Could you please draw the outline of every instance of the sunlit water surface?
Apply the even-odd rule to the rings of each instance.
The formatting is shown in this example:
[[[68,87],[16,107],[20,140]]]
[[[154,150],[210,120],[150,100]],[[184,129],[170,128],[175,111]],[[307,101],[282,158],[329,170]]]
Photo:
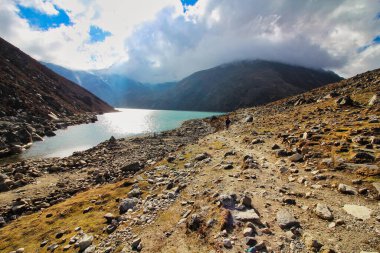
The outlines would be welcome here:
[[[135,109],[129,109],[117,108],[121,112],[109,113],[99,115],[96,123],[71,126],[66,129],[56,131],[56,136],[52,137],[45,137],[43,142],[35,142],[30,149],[21,154],[21,158],[42,157],[63,157],[71,155],[74,151],[80,151],[88,149],[108,139],[112,136],[119,138],[148,133],[158,132],[173,129],[180,126],[183,121],[191,119],[202,118],[208,117],[214,115],[219,115],[222,113],[183,111],[155,110]]]

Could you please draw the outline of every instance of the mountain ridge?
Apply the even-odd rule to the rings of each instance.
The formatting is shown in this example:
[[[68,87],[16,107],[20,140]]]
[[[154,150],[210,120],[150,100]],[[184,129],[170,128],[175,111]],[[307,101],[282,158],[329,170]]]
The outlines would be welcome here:
[[[242,107],[246,107],[258,105],[300,93],[330,83],[342,80],[343,79],[331,71],[319,70],[293,65],[282,63],[263,60],[244,60],[227,63],[208,69],[198,71],[175,83],[170,83],[168,86],[144,84],[128,78],[124,76],[125,80],[124,89],[123,84],[119,84],[117,91],[118,97],[117,101],[108,100],[118,106],[125,106],[134,108],[157,109],[186,110],[209,111],[230,111]],[[113,75],[107,75],[110,79],[103,85],[109,87],[112,91]],[[88,89],[93,90],[89,82],[85,85]],[[59,69],[50,64],[50,67],[58,71]],[[101,79],[102,73],[97,76]],[[59,73],[65,75],[64,71]],[[90,75],[97,75],[95,72]]]

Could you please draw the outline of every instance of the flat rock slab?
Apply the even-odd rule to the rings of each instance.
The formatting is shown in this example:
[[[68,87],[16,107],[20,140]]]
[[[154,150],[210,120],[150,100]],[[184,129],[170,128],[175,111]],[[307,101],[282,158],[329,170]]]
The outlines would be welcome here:
[[[252,209],[245,211],[240,211],[236,212],[235,211],[233,215],[234,219],[241,221],[247,222],[248,221],[255,222],[259,222],[260,221],[260,217],[258,215],[255,211],[254,209]]]
[[[357,218],[362,220],[366,220],[370,218],[371,216],[372,210],[364,206],[346,204],[343,208],[347,213]]]

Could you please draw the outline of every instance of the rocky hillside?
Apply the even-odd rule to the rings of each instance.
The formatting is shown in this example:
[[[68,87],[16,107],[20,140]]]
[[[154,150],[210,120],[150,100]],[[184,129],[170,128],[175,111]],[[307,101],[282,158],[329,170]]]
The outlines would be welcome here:
[[[43,129],[46,128],[54,128],[54,126],[47,127],[49,122],[56,120],[65,121],[65,119],[78,117],[79,114],[92,113],[100,113],[113,111],[113,108],[83,88],[72,82],[58,75],[24,53],[17,48],[0,38],[0,93],[1,97],[0,104],[0,122],[1,126],[0,139],[0,155],[9,153],[10,146],[25,144],[31,142],[33,137],[31,131],[39,135],[43,135],[55,129]],[[69,120],[66,120],[66,124],[70,124]],[[27,128],[25,124],[30,124]],[[39,128],[37,131],[35,127]]]
[[[0,196],[2,215],[0,222],[4,227],[0,229],[0,251],[34,252],[38,250],[60,252],[186,252],[321,252],[325,253],[368,252],[380,252],[380,115],[380,69],[299,95],[262,106],[237,110],[229,114],[233,124],[227,131],[224,127],[224,117],[215,117],[202,121],[190,121],[176,131],[151,136],[107,141],[94,148],[65,159],[27,161],[5,165],[0,168],[0,181],[4,188]]]
[[[119,107],[184,110],[207,111],[230,111],[240,108],[264,104],[270,102],[304,92],[343,79],[334,73],[329,71],[311,69],[279,63],[259,60],[253,61],[241,61],[223,65],[210,69],[197,72],[176,83],[156,84],[144,84],[121,75],[110,74],[105,71],[86,72],[69,70],[52,64],[47,64],[48,67],[69,79],[80,84],[87,89],[113,105]]]

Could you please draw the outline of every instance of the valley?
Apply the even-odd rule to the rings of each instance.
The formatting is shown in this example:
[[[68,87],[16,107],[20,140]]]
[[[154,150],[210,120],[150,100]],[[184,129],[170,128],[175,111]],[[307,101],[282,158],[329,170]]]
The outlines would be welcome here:
[[[224,126],[224,116],[186,122],[181,128],[158,135],[126,139],[112,139],[93,148],[63,159],[25,161],[0,167],[2,180],[21,174],[31,179],[27,185],[1,193],[3,226],[0,230],[0,250],[6,252],[16,251],[95,252],[318,252],[378,252],[380,243],[379,131],[380,127],[379,114],[380,70],[375,70],[295,96],[261,106],[240,109],[229,114],[232,124],[228,131]],[[49,192],[39,190],[39,184],[44,185],[46,181],[51,182],[50,188],[56,198],[46,204],[50,197],[42,197]],[[37,193],[41,195],[36,200],[31,196]],[[32,170],[41,174],[32,176]]]

